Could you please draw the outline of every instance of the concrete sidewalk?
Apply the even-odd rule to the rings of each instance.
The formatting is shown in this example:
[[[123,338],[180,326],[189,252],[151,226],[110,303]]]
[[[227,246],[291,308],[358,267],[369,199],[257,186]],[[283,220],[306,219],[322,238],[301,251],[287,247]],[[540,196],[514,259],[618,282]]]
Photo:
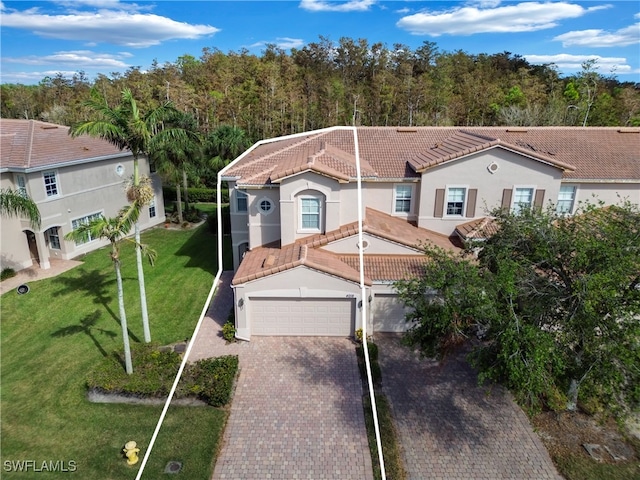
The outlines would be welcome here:
[[[82,264],[83,262],[72,260],[65,260],[52,258],[50,261],[50,268],[45,270],[36,265],[20,271],[13,277],[7,279],[0,282],[0,296],[15,289],[20,285],[44,279],[54,277],[77,266]]]

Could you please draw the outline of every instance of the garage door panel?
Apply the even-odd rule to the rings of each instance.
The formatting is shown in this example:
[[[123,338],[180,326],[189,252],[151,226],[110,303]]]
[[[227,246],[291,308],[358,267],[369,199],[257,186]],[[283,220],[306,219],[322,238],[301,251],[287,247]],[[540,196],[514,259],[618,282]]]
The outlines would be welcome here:
[[[252,311],[251,315],[252,321],[252,335],[293,336],[349,336],[353,335],[355,304],[354,299],[318,299],[252,298],[250,302]]]
[[[397,295],[391,294],[378,294],[375,296],[374,311],[374,320],[373,322],[374,332],[403,332],[408,330],[410,326],[405,320],[405,308],[402,302],[398,299]]]

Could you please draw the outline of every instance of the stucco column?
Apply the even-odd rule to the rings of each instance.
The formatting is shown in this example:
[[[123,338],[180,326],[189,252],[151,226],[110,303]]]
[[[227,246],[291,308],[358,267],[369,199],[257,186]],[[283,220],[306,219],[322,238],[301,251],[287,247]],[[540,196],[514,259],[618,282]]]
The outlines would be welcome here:
[[[42,232],[36,232],[35,235],[40,267],[41,269],[45,270],[50,268],[49,254],[49,250],[46,243],[44,235]]]

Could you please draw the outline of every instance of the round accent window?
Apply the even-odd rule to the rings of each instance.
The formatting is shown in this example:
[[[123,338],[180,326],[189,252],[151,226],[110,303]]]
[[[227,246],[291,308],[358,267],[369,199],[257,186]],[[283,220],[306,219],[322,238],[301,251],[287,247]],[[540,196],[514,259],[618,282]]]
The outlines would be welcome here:
[[[369,246],[369,242],[367,240],[363,240],[362,245],[362,250],[366,250]],[[358,241],[357,245],[358,249],[360,248],[360,244]]]
[[[125,170],[123,165],[121,164],[120,164],[116,166],[115,170],[117,175],[121,176],[123,175]]]
[[[488,171],[493,174],[494,173],[498,171],[499,167],[499,165],[495,162],[493,162],[487,166]]]
[[[266,198],[264,198],[259,201],[258,206],[260,213],[265,214],[265,215],[271,213],[273,209],[273,202]]]

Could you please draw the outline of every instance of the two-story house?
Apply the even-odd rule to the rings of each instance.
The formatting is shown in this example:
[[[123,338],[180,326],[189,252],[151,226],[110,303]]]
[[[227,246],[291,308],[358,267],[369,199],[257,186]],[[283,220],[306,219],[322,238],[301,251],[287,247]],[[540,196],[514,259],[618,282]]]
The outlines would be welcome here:
[[[83,242],[66,241],[64,236],[79,225],[101,215],[108,217],[115,216],[121,208],[128,204],[125,193],[125,183],[133,174],[133,158],[130,152],[120,150],[106,141],[86,136],[72,138],[68,133],[69,127],[31,120],[0,119],[0,188],[21,191],[36,203],[41,215],[41,227],[35,230],[27,220],[2,216],[0,263],[2,268],[11,268],[17,271],[36,264],[43,269],[49,269],[51,258],[71,259],[107,244],[105,240],[88,238]],[[165,218],[160,177],[151,173],[155,199],[141,215],[140,224],[143,229],[165,222]],[[149,163],[142,157],[138,162],[141,174],[150,175]]]
[[[323,335],[352,336],[366,319],[368,331],[405,331],[407,327],[392,284],[399,279],[418,274],[425,258],[419,245],[429,241],[445,248],[458,249],[463,239],[476,237],[490,210],[501,206],[515,211],[528,207],[553,205],[570,215],[580,200],[601,200],[610,205],[624,198],[640,204],[640,128],[491,127],[397,127],[337,127],[258,142],[221,172],[230,189],[232,237],[235,273],[233,281],[237,338],[250,339],[252,335]],[[362,187],[364,272],[366,295],[361,295],[359,266],[357,166],[358,162]]]

